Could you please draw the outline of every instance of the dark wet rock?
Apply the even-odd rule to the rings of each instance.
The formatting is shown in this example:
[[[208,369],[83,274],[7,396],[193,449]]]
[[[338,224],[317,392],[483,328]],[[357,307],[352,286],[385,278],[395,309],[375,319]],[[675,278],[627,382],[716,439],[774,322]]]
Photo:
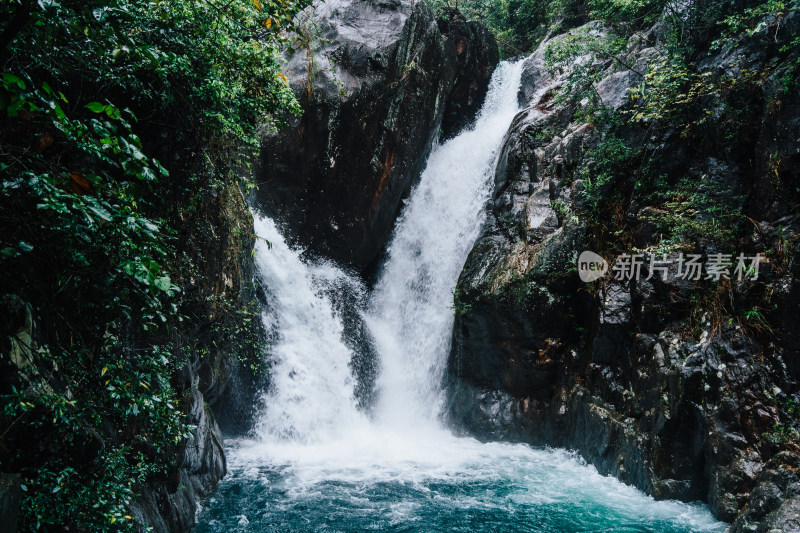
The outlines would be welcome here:
[[[752,491],[742,512],[731,527],[731,533],[749,533],[796,532],[800,531],[800,466],[800,456],[796,453],[785,451],[775,455],[764,467],[756,485]]]
[[[535,398],[548,398],[552,396],[556,370],[564,355],[562,344],[572,336],[579,299],[572,303],[566,301],[565,296],[576,289],[574,280],[556,279],[548,290],[530,290],[520,279],[514,284],[514,269],[521,265],[530,265],[529,279],[545,279],[551,267],[558,271],[566,271],[572,260],[571,254],[565,254],[564,250],[574,247],[579,232],[571,229],[556,235],[540,248],[509,248],[497,235],[486,235],[476,246],[474,254],[483,256],[479,262],[472,256],[468,261],[459,283],[464,311],[457,315],[454,336],[453,361],[458,375],[469,376],[469,381],[477,386],[506,391],[516,395],[529,395]],[[483,285],[487,280],[501,278],[511,282],[500,291],[493,292],[492,286]],[[561,306],[547,306],[551,301],[561,301]],[[490,269],[494,272],[491,279],[485,275]]]
[[[483,24],[468,20],[455,8],[446,7],[438,17],[438,26],[441,32],[456,51],[458,73],[447,101],[441,126],[442,139],[449,139],[473,122],[484,100],[492,74],[499,61],[499,51],[495,38]]]
[[[599,304],[598,330],[592,346],[592,362],[607,364],[628,356],[630,340],[632,312],[631,292],[626,283],[608,283],[601,290]]]
[[[30,365],[33,360],[33,346],[34,322],[29,304],[15,294],[7,294],[0,297],[0,354],[7,354],[8,358],[3,357],[0,366],[9,368],[0,376],[0,390],[9,391],[6,381],[16,370],[23,370]]]
[[[12,474],[0,473],[0,530],[13,533],[17,530],[17,525],[19,510],[21,491],[21,476],[18,474]]]
[[[305,111],[302,117],[277,133],[266,136],[257,175],[260,201],[279,216],[300,241],[325,255],[362,269],[374,260],[388,238],[402,200],[419,177],[434,140],[438,138],[446,106],[468,121],[480,103],[497,60],[496,43],[484,28],[452,13],[451,22],[443,24],[446,34],[441,33],[431,9],[423,2],[392,0],[369,2],[354,0],[337,0],[321,3],[305,23],[314,38],[308,52],[295,52],[284,70]],[[447,123],[447,129],[459,128],[462,124],[452,116]],[[455,86],[453,100],[447,102]]]

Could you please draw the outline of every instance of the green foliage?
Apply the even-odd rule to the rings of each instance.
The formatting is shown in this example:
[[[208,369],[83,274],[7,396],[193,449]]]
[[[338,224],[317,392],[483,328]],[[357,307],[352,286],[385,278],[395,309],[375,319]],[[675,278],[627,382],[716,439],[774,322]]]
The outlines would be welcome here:
[[[630,95],[634,103],[631,113],[634,121],[648,122],[666,120],[675,118],[684,119],[694,125],[703,124],[712,113],[708,106],[701,106],[704,98],[718,93],[717,88],[711,81],[712,74],[708,72],[698,73],[691,70],[679,53],[660,58],[650,64],[641,84],[631,90]]]
[[[776,425],[772,434],[766,437],[775,445],[793,444],[787,448],[795,448],[800,442],[800,410],[800,403],[791,397],[782,399],[778,402],[782,419],[785,423]]]
[[[721,249],[734,249],[741,225],[746,220],[739,207],[744,199],[728,186],[716,182],[704,176],[701,180],[685,178],[672,187],[664,183],[655,183],[651,188],[652,192],[647,201],[660,209],[648,218],[655,224],[661,237],[662,243],[670,249],[699,242],[711,242]]]
[[[610,194],[603,194],[604,190],[611,186],[617,185],[620,179],[627,179],[634,171],[638,163],[641,148],[630,144],[623,139],[615,135],[613,131],[609,131],[598,145],[588,153],[589,166],[585,168],[583,177],[585,180],[584,191],[591,209],[596,213],[601,209],[601,200],[607,200]]]
[[[712,44],[712,49],[718,50],[727,47],[735,48],[743,36],[751,37],[762,34],[774,40],[790,13],[800,10],[800,0],[768,0],[764,2],[748,8],[739,13],[729,15],[718,23],[722,28],[722,36]],[[796,54],[800,47],[800,32],[794,32],[789,37],[788,41],[779,48],[779,56],[786,58],[794,54],[793,58],[787,61],[783,69],[782,83],[784,91],[788,92],[797,87],[800,70],[800,54]]]
[[[211,327],[211,344],[204,350],[215,349],[223,349],[229,354],[233,355],[244,367],[249,369],[255,375],[266,375],[268,371],[267,363],[263,356],[265,345],[261,338],[260,324],[261,316],[261,309],[256,301],[252,301],[245,305],[238,305],[228,299],[215,298],[218,310],[218,316]]]
[[[187,108],[209,128],[221,129],[220,133],[255,143],[254,131],[259,120],[280,118],[299,109],[286,80],[281,73],[277,51],[287,40],[283,28],[291,29],[293,15],[308,4],[304,0],[283,2],[271,1],[232,0],[217,5],[210,1],[186,2],[175,0],[144,1],[113,0],[106,2],[40,2],[33,11],[31,19],[11,43],[27,53],[14,55],[3,65],[6,72],[18,75],[22,72],[46,72],[52,86],[60,90],[80,72],[82,81],[91,83],[96,93],[122,99],[133,108],[152,115],[172,105]],[[13,15],[14,3],[7,2],[4,7],[7,16]]]
[[[164,473],[169,466],[169,459],[183,439],[192,439],[191,428],[185,425],[178,401],[164,373],[174,367],[167,352],[152,351],[134,358],[125,353],[125,347],[116,339],[108,338],[103,349],[92,357],[72,351],[51,353],[44,349],[39,352],[31,370],[24,372],[24,388],[12,387],[12,393],[3,397],[3,416],[17,421],[28,434],[18,436],[16,442],[26,444],[20,452],[26,459],[38,454],[48,457],[43,463],[27,466],[23,458],[14,458],[11,463],[19,465],[23,476],[23,523],[28,530],[47,530],[65,525],[81,530],[135,529],[127,507],[134,498],[136,489],[151,475]]]
[[[555,213],[558,219],[561,225],[568,217],[570,212],[568,207],[566,203],[560,200],[552,200],[551,203],[551,208]]]
[[[800,432],[796,429],[788,425],[782,424],[775,424],[772,431],[765,434],[764,437],[767,442],[776,447],[781,447],[789,443],[800,441]]]
[[[287,43],[294,15],[308,4],[307,0],[248,0],[184,2],[176,0],[6,1],[0,7],[0,67],[0,294],[15,294],[32,307],[37,350],[25,346],[26,364],[0,355],[0,469],[22,473],[24,481],[20,529],[27,531],[101,531],[136,530],[128,507],[146,481],[167,475],[182,443],[193,437],[183,415],[186,392],[170,383],[170,376],[190,359],[207,356],[210,345],[257,341],[241,332],[256,326],[253,311],[231,310],[232,329],[213,322],[207,344],[186,342],[206,304],[204,296],[184,291],[191,262],[178,239],[193,210],[214,198],[222,179],[254,153],[259,125],[278,122],[299,109],[281,69],[277,51]],[[258,367],[251,348],[247,366]]]
[[[462,290],[458,287],[455,287],[453,294],[453,308],[457,316],[465,315],[470,313],[475,302],[473,301],[466,301],[465,296]]]
[[[556,30],[569,28],[584,22],[586,14],[585,0],[462,0],[455,2],[448,0],[426,0],[436,10],[446,7],[457,7],[467,18],[484,23],[497,38],[502,58],[511,57],[531,53],[555,24]]]
[[[657,161],[652,158],[653,145],[623,140],[651,137],[655,141],[663,131],[677,130],[686,142],[695,141],[713,119],[720,135],[733,150],[745,143],[751,110],[740,98],[763,80],[764,73],[739,69],[733,77],[698,70],[692,60],[699,46],[711,47],[710,37],[721,25],[739,29],[728,31],[726,40],[745,31],[754,31],[765,22],[774,31],[787,7],[773,0],[732,15],[734,8],[725,1],[713,1],[681,6],[676,3],[660,1],[594,0],[591,4],[593,17],[604,19],[604,26],[587,26],[552,41],[545,50],[546,63],[553,73],[566,74],[557,98],[561,104],[574,106],[574,119],[599,126],[600,141],[589,148],[587,159],[590,164],[579,169],[590,216],[606,230],[622,236],[627,231],[613,219],[624,225],[617,206],[632,199],[656,207],[651,218],[667,247],[702,241],[731,246],[735,243],[742,220],[740,209],[741,200],[736,193],[704,176],[698,180],[679,176],[663,176]],[[639,85],[630,91],[632,104],[616,114],[602,106],[594,89],[601,75],[606,75],[609,65],[628,68],[619,58],[624,52],[629,36],[652,25],[657,19],[666,31],[662,55],[650,63]]]
[[[732,39],[744,34],[751,36],[762,31],[773,33],[778,29],[785,18],[791,11],[795,11],[800,7],[800,3],[796,0],[767,0],[762,3],[749,7],[738,13],[731,14],[719,22],[724,28],[723,37],[714,43],[714,49],[726,44],[733,44]]]
[[[590,0],[590,4],[592,17],[618,23],[632,24],[636,26],[651,24],[656,21],[663,11],[664,6],[670,4],[664,0]]]

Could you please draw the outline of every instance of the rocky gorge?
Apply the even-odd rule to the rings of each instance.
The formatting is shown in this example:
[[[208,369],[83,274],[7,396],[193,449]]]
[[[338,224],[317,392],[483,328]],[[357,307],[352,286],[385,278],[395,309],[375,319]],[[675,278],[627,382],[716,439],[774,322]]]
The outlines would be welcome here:
[[[171,227],[169,264],[124,273],[150,286],[142,294],[180,294],[165,331],[137,333],[123,320],[119,335],[52,326],[50,289],[19,291],[3,284],[3,395],[18,394],[24,404],[63,390],[65,410],[79,420],[85,464],[107,458],[119,440],[133,456],[167,464],[132,478],[135,493],[104,527],[159,532],[331,527],[354,530],[441,519],[480,529],[482,522],[430,504],[467,495],[453,507],[493,509],[506,494],[510,516],[492,517],[486,528],[518,523],[521,530],[572,530],[608,514],[608,528],[639,527],[643,508],[654,531],[720,530],[720,520],[733,532],[800,531],[800,408],[798,212],[800,169],[800,18],[796,3],[737,7],[740,18],[718,16],[709,27],[697,21],[716,4],[657,5],[649,16],[629,16],[627,4],[566,2],[540,28],[536,50],[500,62],[499,36],[455,8],[414,0],[328,0],[296,15],[279,75],[304,112],[257,130],[260,155],[251,159],[233,151],[225,139],[200,140],[159,127],[140,128],[142,150],[156,155],[176,178],[164,197],[158,225]],[[169,403],[189,430],[159,444],[140,420],[119,426],[73,407],[80,388],[65,382],[58,364],[36,355],[93,334],[135,362],[155,338],[181,357],[154,359],[162,377],[148,369],[109,385],[117,368],[95,349],[86,364],[130,416],[137,399],[121,402],[113,386],[172,391],[144,401]],[[757,276],[682,279],[684,256],[763,255]],[[576,260],[587,249],[612,262],[620,253],[660,257],[670,266],[657,270],[645,260],[636,276],[618,280],[614,271],[591,283],[581,281]],[[0,525],[10,528],[31,481],[2,475]],[[552,514],[527,516],[519,486],[559,502]],[[567,505],[547,487],[583,476],[587,483]],[[96,186],[68,173],[79,200]],[[16,448],[36,445],[35,434],[12,432]],[[138,262],[152,245],[131,246]],[[488,168],[465,169],[470,154]],[[121,276],[105,284],[124,295],[122,287]],[[527,473],[532,463],[555,477]],[[610,484],[607,474],[639,490]],[[416,506],[430,514],[407,518]],[[83,428],[93,416],[101,430]],[[595,501],[597,489],[610,501]]]
[[[669,29],[664,21],[630,36],[618,56],[580,48],[570,60],[586,67],[594,97],[576,101],[562,96],[574,82],[575,70],[548,57],[559,43],[608,39],[614,30],[594,21],[546,39],[524,63],[519,98],[521,109],[502,143],[485,227],[466,262],[455,292],[456,318],[449,364],[448,420],[462,431],[489,440],[510,440],[577,450],[590,464],[658,498],[708,502],[712,513],[738,531],[795,530],[798,526],[797,442],[791,437],[796,418],[797,364],[791,322],[797,315],[795,298],[793,196],[782,193],[781,184],[794,181],[798,154],[796,98],[782,91],[772,56],[792,36],[796,13],[779,26],[773,43],[765,30],[700,59],[701,76],[723,78],[772,66],[760,87],[733,90],[721,98],[746,97],[748,117],[738,133],[742,148],[729,144],[733,134],[714,130],[713,119],[687,136],[672,128],[651,129],[624,124],[614,133],[597,122],[600,108],[608,116],[623,116],[636,106],[631,95],[664,55]],[[425,4],[328,3],[313,17],[320,39],[306,54],[294,54],[285,71],[307,111],[294,126],[269,135],[256,179],[270,194],[256,198],[286,223],[289,233],[315,252],[370,273],[387,240],[401,202],[416,181],[433,143],[450,137],[474,115],[474,102],[482,99],[498,57],[491,35],[451,10],[437,23]],[[725,290],[742,292],[733,308],[720,303],[704,308],[697,303],[700,297],[711,298],[690,283],[652,278],[622,282],[610,278],[587,285],[579,280],[574,266],[580,250],[624,253],[623,244],[637,250],[664,250],[664,203],[633,191],[633,177],[622,174],[592,190],[588,183],[601,164],[598,153],[613,135],[652,154],[669,182],[692,176],[697,191],[719,196],[752,220],[752,229],[728,244],[747,250],[783,250],[784,255],[761,266],[759,282],[726,286]],[[745,303],[765,310],[768,333],[735,315]],[[719,252],[720,241],[701,233],[675,249]],[[367,21],[380,20],[385,33],[367,32]],[[708,103],[724,124],[724,102]],[[595,212],[595,203],[613,202],[613,212]],[[690,215],[703,223],[712,215],[701,209]]]

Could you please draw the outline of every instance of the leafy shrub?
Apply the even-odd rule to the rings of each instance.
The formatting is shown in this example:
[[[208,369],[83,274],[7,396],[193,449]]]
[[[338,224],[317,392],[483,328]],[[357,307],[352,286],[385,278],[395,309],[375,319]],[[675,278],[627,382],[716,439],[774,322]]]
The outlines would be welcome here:
[[[0,468],[23,476],[22,531],[101,531],[136,528],[128,508],[145,481],[166,475],[193,429],[186,424],[183,392],[169,381],[175,370],[209,350],[187,341],[206,296],[187,293],[182,286],[193,266],[177,239],[195,207],[217,194],[217,186],[256,151],[259,124],[279,122],[300,109],[280,69],[279,51],[289,40],[294,15],[308,4],[307,0],[151,1],[16,0],[0,5],[1,84],[0,94],[0,294],[15,294],[31,308],[36,346],[22,346],[23,359],[0,356]],[[208,343],[223,335],[216,328]]]

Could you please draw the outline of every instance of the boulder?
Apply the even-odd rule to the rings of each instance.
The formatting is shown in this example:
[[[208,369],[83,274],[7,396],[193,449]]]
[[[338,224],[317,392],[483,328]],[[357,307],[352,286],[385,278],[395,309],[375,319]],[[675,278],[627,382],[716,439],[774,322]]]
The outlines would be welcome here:
[[[481,27],[454,14],[442,33],[430,8],[425,3],[411,0],[332,0],[321,4],[301,23],[311,40],[306,49],[293,53],[284,71],[305,112],[286,128],[265,136],[261,160],[256,169],[259,202],[271,213],[277,215],[299,242],[342,263],[363,269],[375,259],[389,237],[402,201],[421,173],[433,143],[438,137],[450,93],[456,85],[456,96],[450,107],[467,117],[479,106],[497,59],[496,46],[492,37]],[[458,128],[461,123],[451,118],[449,129]]]

